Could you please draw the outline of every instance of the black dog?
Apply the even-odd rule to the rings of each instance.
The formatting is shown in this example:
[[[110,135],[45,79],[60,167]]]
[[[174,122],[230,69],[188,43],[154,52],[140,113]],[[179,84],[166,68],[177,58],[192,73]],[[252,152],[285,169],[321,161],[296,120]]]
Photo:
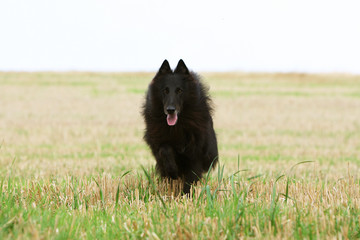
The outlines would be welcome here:
[[[154,78],[150,84],[148,90],[143,108],[143,114],[146,125],[144,139],[150,147],[157,163],[156,167],[161,176],[167,178],[176,179],[180,178],[185,180],[183,192],[190,193],[190,185],[199,179],[203,173],[208,171],[210,166],[214,167],[218,160],[218,152],[216,136],[213,128],[211,100],[208,94],[207,88],[201,83],[198,76],[194,73],[189,71],[184,62],[180,60],[175,70],[172,71],[167,60],[165,60]]]

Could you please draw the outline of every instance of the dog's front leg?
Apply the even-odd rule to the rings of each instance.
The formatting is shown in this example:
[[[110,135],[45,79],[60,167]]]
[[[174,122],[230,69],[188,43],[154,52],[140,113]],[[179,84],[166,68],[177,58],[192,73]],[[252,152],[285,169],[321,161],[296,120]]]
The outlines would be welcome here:
[[[190,192],[191,185],[195,184],[195,183],[201,179],[202,175],[202,173],[201,162],[193,161],[191,166],[187,171],[185,174],[185,180],[183,189],[183,193],[185,194],[189,194]]]
[[[160,173],[162,177],[169,177],[173,179],[177,179],[178,177],[178,169],[175,158],[175,153],[172,147],[171,147],[167,145],[162,145],[159,149],[157,156]]]

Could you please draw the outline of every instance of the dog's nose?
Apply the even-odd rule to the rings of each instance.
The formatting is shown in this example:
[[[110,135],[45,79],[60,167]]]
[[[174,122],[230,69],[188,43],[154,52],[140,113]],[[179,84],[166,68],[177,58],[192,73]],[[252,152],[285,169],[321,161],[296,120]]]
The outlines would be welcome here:
[[[170,106],[169,108],[168,106],[166,110],[168,114],[173,114],[175,111],[175,107]]]

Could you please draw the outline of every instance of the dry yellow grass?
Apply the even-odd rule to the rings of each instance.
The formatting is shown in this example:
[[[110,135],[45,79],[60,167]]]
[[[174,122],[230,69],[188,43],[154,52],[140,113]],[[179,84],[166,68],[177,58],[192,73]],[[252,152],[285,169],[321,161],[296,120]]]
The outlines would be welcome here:
[[[82,223],[82,218],[89,218],[101,209],[106,209],[107,217],[102,219],[127,237],[166,238],[236,238],[240,237],[297,238],[351,238],[360,236],[360,231],[348,222],[359,223],[360,113],[360,77],[347,75],[330,75],[211,73],[204,74],[204,79],[210,87],[216,111],[214,120],[218,138],[221,164],[225,166],[223,179],[219,182],[215,171],[208,184],[204,183],[195,187],[195,196],[189,200],[178,195],[178,186],[159,181],[153,176],[157,190],[153,189],[139,166],[151,167],[155,162],[142,139],[144,125],[140,112],[145,90],[153,74],[148,73],[130,74],[60,73],[0,73],[0,159],[2,191],[2,201],[15,192],[14,204],[28,211],[29,207],[39,211],[41,216],[41,209],[60,210],[73,214],[73,224],[57,223],[53,229],[45,226],[34,218],[33,223],[26,223],[23,214],[9,213],[0,224],[2,236],[20,238],[26,236],[32,238],[57,236],[56,229],[73,232],[82,238],[91,236]],[[133,170],[120,181],[118,207],[116,195],[121,174],[128,170]],[[159,196],[165,201],[168,217],[161,211],[163,207]],[[8,226],[22,227],[22,233],[10,230]],[[238,170],[247,170],[238,173],[234,178],[228,178]],[[274,185],[276,178],[284,174],[280,180]],[[302,161],[310,162],[291,167]],[[217,188],[225,191],[214,192]]]

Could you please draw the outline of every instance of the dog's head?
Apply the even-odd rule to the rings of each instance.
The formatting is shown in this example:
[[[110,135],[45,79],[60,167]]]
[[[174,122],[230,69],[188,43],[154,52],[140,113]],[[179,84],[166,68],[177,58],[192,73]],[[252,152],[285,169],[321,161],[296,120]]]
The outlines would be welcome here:
[[[192,76],[182,59],[180,59],[177,66],[173,72],[171,69],[168,60],[164,60],[160,68],[152,82],[151,85],[156,88],[157,95],[162,101],[164,114],[166,115],[167,124],[170,126],[174,126],[178,120],[178,115],[182,112],[183,106],[189,92],[189,82],[192,81]]]

